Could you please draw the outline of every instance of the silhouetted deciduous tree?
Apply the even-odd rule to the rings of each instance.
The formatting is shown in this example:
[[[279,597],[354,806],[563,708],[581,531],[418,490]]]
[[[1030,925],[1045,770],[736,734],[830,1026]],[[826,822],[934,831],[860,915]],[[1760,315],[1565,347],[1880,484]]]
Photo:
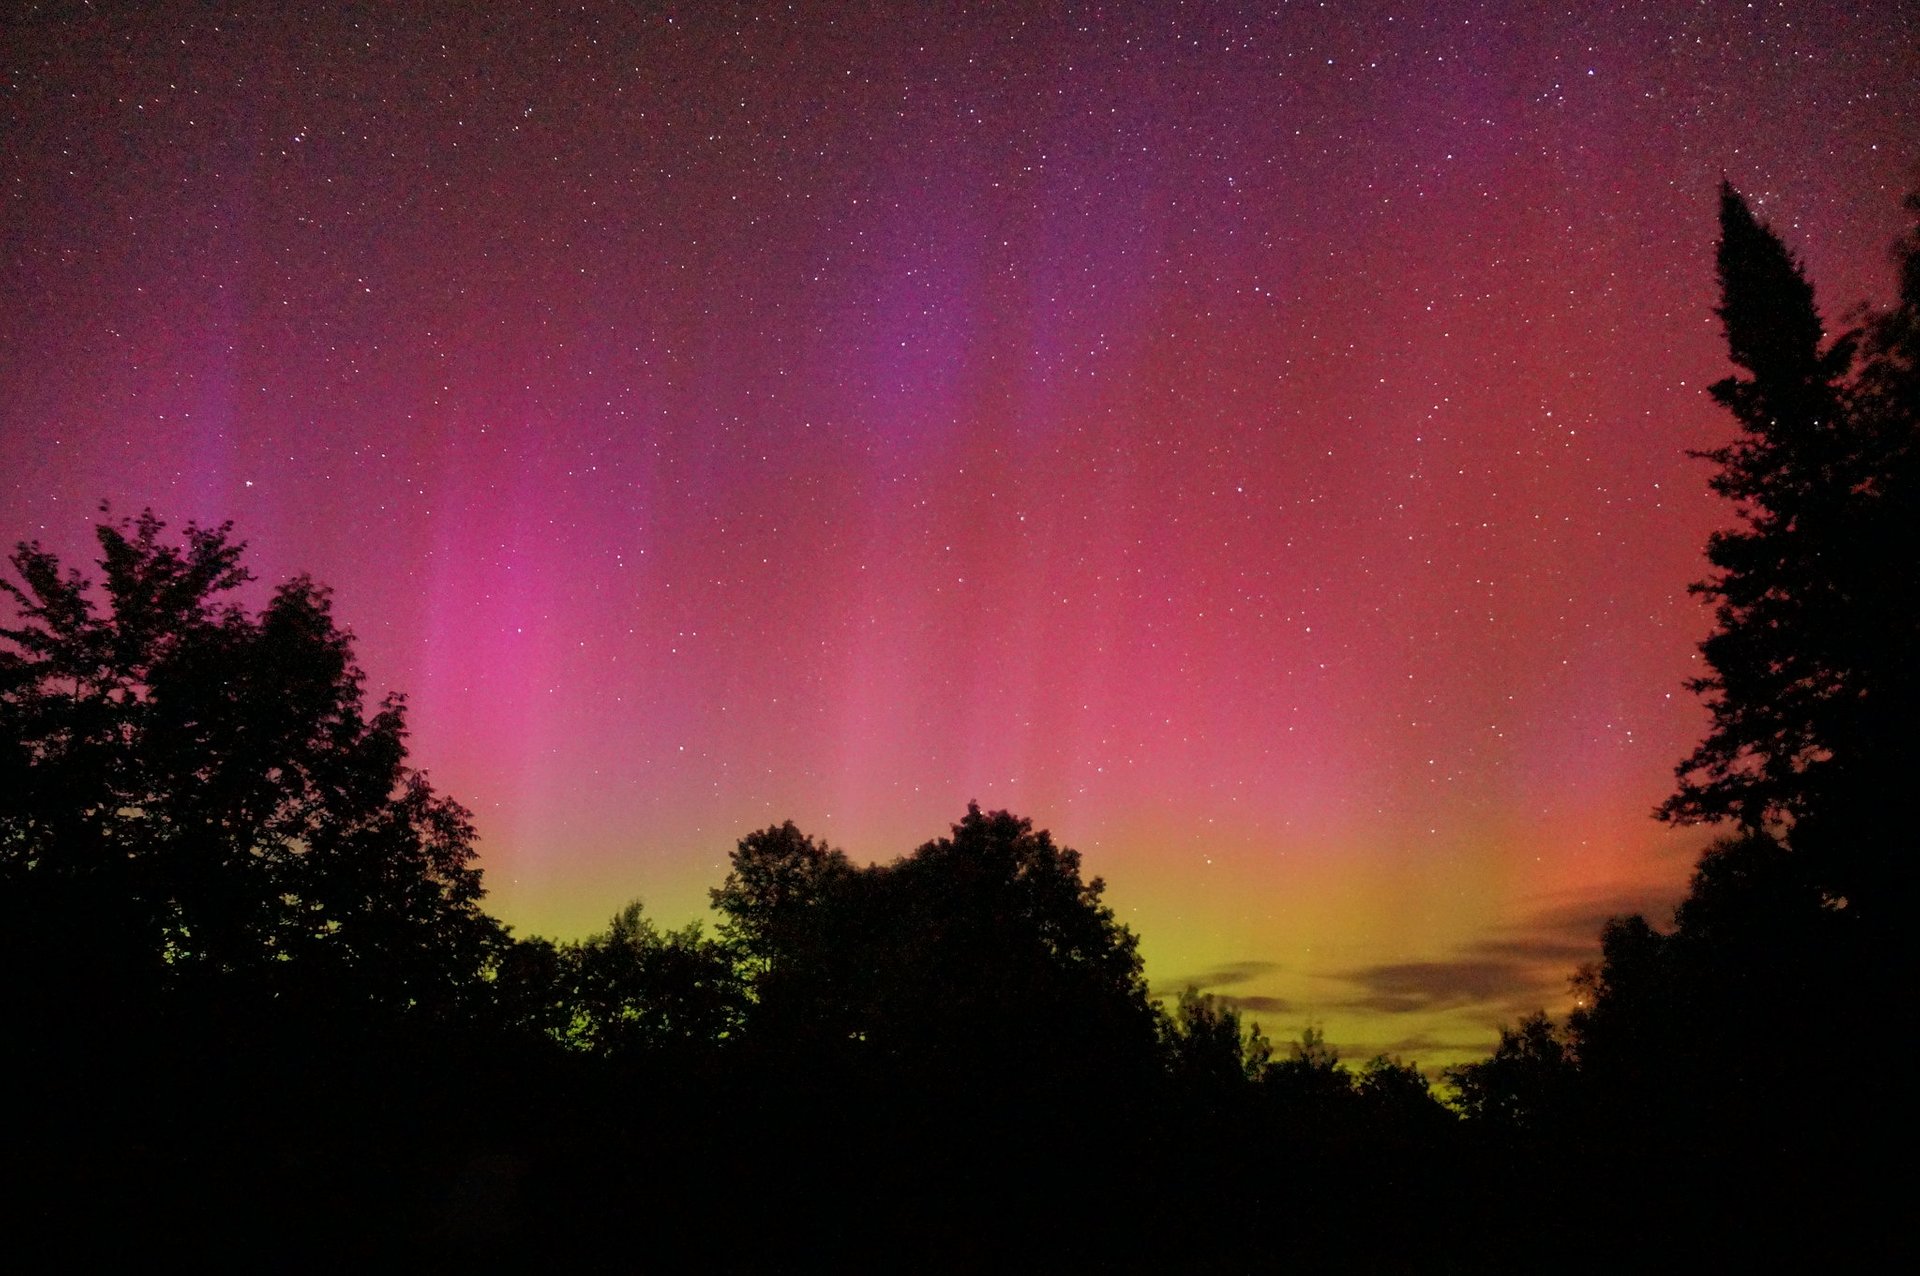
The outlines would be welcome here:
[[[853,871],[844,853],[811,839],[789,821],[742,837],[730,858],[729,874],[721,886],[709,892],[713,907],[723,915],[719,934],[749,962],[753,973],[761,976],[818,946],[822,911],[831,891]]]
[[[1457,1106],[1469,1119],[1484,1122],[1490,1127],[1525,1132],[1547,1132],[1564,1123],[1573,1107],[1578,1078],[1576,1061],[1561,1030],[1542,1012],[1524,1017],[1516,1026],[1502,1029],[1499,1042],[1489,1059],[1448,1069],[1445,1076],[1455,1089]]]
[[[556,1036],[572,1047],[607,1056],[701,1052],[728,1040],[738,1031],[745,1009],[744,992],[730,955],[723,946],[705,938],[697,921],[675,931],[663,932],[644,916],[642,905],[635,900],[612,918],[606,931],[557,949],[556,973],[564,1019]]]
[[[1310,1104],[1344,1098],[1352,1090],[1352,1074],[1342,1062],[1337,1048],[1327,1042],[1321,1029],[1308,1026],[1290,1046],[1286,1057],[1272,1061],[1263,1071],[1262,1078],[1270,1091],[1291,1103]]]
[[[1765,833],[1753,832],[1718,842],[1703,855],[1669,932],[1658,931],[1639,915],[1610,919],[1602,933],[1602,959],[1575,977],[1576,1002],[1566,1033],[1593,1103],[1673,1132],[1764,1121],[1779,1129],[1831,1117],[1834,1092],[1808,1081],[1848,1065],[1839,1061],[1872,1052],[1887,1011],[1867,985],[1878,973],[1864,960],[1858,928],[1818,885],[1805,862]],[[1835,1062],[1805,1060],[1781,1048],[1780,1029],[1787,1023],[1818,1023]]]
[[[761,1046],[776,1050],[840,1051],[865,1031],[878,951],[871,901],[876,870],[856,870],[842,852],[815,840],[788,822],[749,834],[737,843],[724,884],[709,893],[715,909],[720,912],[719,937],[733,954],[750,1000],[750,1037]]]
[[[1354,1090],[1360,1101],[1377,1122],[1390,1122],[1400,1120],[1427,1121],[1448,1115],[1433,1095],[1430,1081],[1416,1066],[1394,1056],[1382,1054],[1369,1059],[1354,1080]]]
[[[1261,1078],[1270,1063],[1274,1048],[1257,1023],[1244,1027],[1238,1009],[1212,994],[1202,994],[1197,987],[1189,986],[1180,993],[1173,1008],[1162,1017],[1161,1046],[1168,1068],[1176,1085],[1204,1093],[1235,1094]]]
[[[878,884],[891,959],[881,964],[876,1028],[893,1049],[1035,1076],[1149,1064],[1157,1030],[1135,937],[1102,901],[1102,879],[1082,880],[1078,852],[1056,845],[1048,833],[1005,811],[985,813],[972,803],[949,837],[929,842],[883,871]]]
[[[169,543],[152,512],[98,527],[103,594],[36,544],[21,544],[10,559],[18,580],[0,580],[15,616],[0,632],[0,870],[11,942],[37,949],[43,979],[79,975],[115,995],[202,988],[226,998],[249,992],[321,1002],[451,1014],[472,996],[501,932],[478,908],[482,891],[469,815],[406,766],[404,702],[390,695],[368,710],[348,636],[333,624],[327,591],[302,576],[279,587],[256,616],[232,598],[249,577],[229,528],[187,527],[182,544]],[[88,978],[68,957],[88,945],[104,956]]]
[[[790,823],[751,834],[738,844],[727,881],[713,893],[724,939],[739,955],[753,995],[747,1036],[763,1044],[840,1051],[855,1045],[863,1058],[913,1070],[991,1068],[1038,1077],[1069,1065],[1088,1068],[1120,1051],[1144,1068],[1153,1056],[1156,1028],[1134,936],[1101,901],[1103,882],[1081,880],[1079,856],[1024,819],[971,806],[950,837],[929,842],[892,864],[855,869],[842,854],[802,834]]]

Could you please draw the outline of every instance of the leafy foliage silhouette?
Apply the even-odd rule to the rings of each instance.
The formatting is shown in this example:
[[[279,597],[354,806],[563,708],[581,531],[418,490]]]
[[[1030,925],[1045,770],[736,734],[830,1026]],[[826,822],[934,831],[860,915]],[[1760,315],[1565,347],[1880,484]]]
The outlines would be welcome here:
[[[1498,1127],[1521,1130],[1551,1128],[1562,1119],[1567,1109],[1569,1092],[1575,1081],[1576,1061],[1560,1031],[1543,1012],[1524,1017],[1519,1024],[1501,1030],[1499,1042],[1489,1059],[1449,1069],[1446,1075],[1456,1092],[1456,1103],[1467,1117]]]
[[[924,1073],[1052,1077],[1112,1064],[1116,1051],[1148,1067],[1157,1031],[1134,937],[1101,901],[1103,882],[1081,880],[1079,856],[1024,819],[972,805],[951,833],[890,864],[855,869],[842,854],[784,824],[751,834],[738,844],[726,882],[712,892],[723,939],[734,948],[753,993],[746,1036],[772,1048],[859,1055],[864,1064]]]
[[[233,600],[250,578],[229,527],[187,527],[182,544],[164,539],[165,525],[150,512],[98,527],[103,594],[36,544],[20,544],[10,559],[18,580],[0,580],[17,618],[0,631],[0,868],[15,938],[68,926],[113,935],[112,968],[94,973],[126,987],[306,998],[449,1016],[474,997],[501,933],[479,908],[482,888],[469,815],[406,765],[404,700],[390,695],[369,709],[348,636],[333,623],[327,591],[303,576],[280,586],[256,616]]]
[[[745,991],[728,948],[705,937],[698,921],[677,930],[663,931],[645,916],[639,900],[614,915],[605,931],[561,946],[538,938],[517,942],[512,958],[498,963],[493,976],[499,1013],[507,1023],[573,1049],[607,1057],[676,1053],[699,1054],[723,1045],[738,1034],[745,1009]]]
[[[1191,984],[1179,994],[1172,1010],[1163,1016],[1161,1031],[1162,1050],[1171,1073],[1184,1086],[1202,1093],[1231,1092],[1246,1084],[1257,1082],[1267,1073],[1274,1047],[1256,1023],[1243,1027],[1239,1011],[1213,994],[1205,994]]]
[[[396,695],[368,705],[349,636],[334,623],[326,590],[301,576],[278,587],[255,613],[239,602],[250,579],[230,527],[189,527],[176,540],[150,511],[99,526],[100,589],[37,544],[20,544],[0,585],[0,763],[0,955],[16,976],[0,992],[11,1062],[36,1101],[9,1126],[12,1151],[33,1174],[12,1203],[35,1227],[9,1230],[17,1254],[68,1267],[87,1254],[120,1262],[150,1247],[224,1266],[256,1261],[262,1239],[296,1234],[380,1247],[418,1231],[422,1160],[454,1146],[495,1061],[473,1061],[463,1035],[490,1012],[490,974],[506,933],[480,909],[482,886],[468,814],[407,765],[404,702]]]

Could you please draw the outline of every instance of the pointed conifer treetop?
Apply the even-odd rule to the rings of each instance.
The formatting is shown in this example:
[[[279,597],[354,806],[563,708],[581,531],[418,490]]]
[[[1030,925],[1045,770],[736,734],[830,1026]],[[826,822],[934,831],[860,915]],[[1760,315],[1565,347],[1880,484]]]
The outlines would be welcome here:
[[[1712,574],[1691,588],[1715,606],[1715,630],[1700,646],[1708,672],[1689,683],[1713,714],[1707,738],[1676,768],[1678,785],[1658,814],[1680,823],[1726,820],[1787,835],[1797,850],[1825,841],[1824,856],[1846,841],[1855,857],[1887,827],[1889,778],[1911,770],[1912,661],[1906,638],[1920,631],[1911,547],[1916,541],[1913,459],[1920,418],[1902,362],[1901,334],[1911,329],[1920,298],[1904,287],[1901,302],[1857,331],[1827,342],[1811,284],[1792,253],[1731,186],[1722,185],[1717,266],[1720,315],[1730,360],[1740,371],[1710,388],[1739,428],[1730,443],[1692,454],[1716,464],[1711,489],[1736,503],[1738,523],[1711,536],[1705,549]],[[1848,895],[1859,874],[1846,869],[1828,887]],[[1916,248],[1908,240],[1902,276],[1913,273]]]

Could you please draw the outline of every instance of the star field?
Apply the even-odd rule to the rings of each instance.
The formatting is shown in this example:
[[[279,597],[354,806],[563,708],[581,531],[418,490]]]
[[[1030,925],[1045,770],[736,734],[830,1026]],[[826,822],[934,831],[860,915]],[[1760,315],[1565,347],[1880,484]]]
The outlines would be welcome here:
[[[410,693],[414,761],[478,816],[492,909],[522,931],[580,935],[636,894],[669,922],[697,915],[742,833],[789,818],[862,859],[888,859],[943,831],[971,799],[1026,815],[1084,853],[1165,990],[1194,979],[1241,998],[1283,1039],[1311,1020],[1352,1055],[1390,1048],[1435,1063],[1484,1052],[1500,1019],[1558,1001],[1607,911],[1670,905],[1703,838],[1649,818],[1707,719],[1683,685],[1711,620],[1688,594],[1708,532],[1728,519],[1685,452],[1727,435],[1703,388],[1726,369],[1712,308],[1715,187],[1729,178],[1803,255],[1831,324],[1888,290],[1886,258],[1920,154],[1920,24],[1899,4],[1415,4],[580,7],[562,16],[328,6],[25,6],[0,38],[0,530],[85,561],[97,504],[236,525],[263,585],[304,570],[331,585],[373,689]]]

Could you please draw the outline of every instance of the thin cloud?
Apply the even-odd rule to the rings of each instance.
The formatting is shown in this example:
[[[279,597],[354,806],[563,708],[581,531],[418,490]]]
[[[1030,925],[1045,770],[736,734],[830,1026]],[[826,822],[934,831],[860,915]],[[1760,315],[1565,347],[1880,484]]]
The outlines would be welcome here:
[[[1376,1053],[1394,1057],[1414,1056],[1436,1051],[1458,1048],[1456,1043],[1442,1041],[1431,1033],[1421,1032],[1383,1044]]]
[[[1538,996],[1544,985],[1540,972],[1529,964],[1475,957],[1450,960],[1383,964],[1346,971],[1338,977],[1358,986],[1362,992],[1339,1003],[1344,1007],[1389,1014],[1420,1013],[1474,1006],[1506,1005]]]
[[[1540,908],[1525,922],[1512,930],[1537,936],[1557,936],[1569,943],[1584,943],[1589,952],[1597,952],[1599,934],[1605,923],[1613,917],[1640,914],[1659,927],[1669,923],[1679,894],[1645,889],[1592,894],[1564,900]]]
[[[1292,1013],[1295,1007],[1288,999],[1276,996],[1256,995],[1243,996],[1221,995],[1218,999],[1223,1003],[1238,1010],[1270,1014]]]
[[[1463,951],[1476,957],[1525,963],[1545,963],[1576,964],[1593,959],[1599,954],[1598,927],[1585,942],[1548,936],[1482,940],[1467,946]]]
[[[1168,981],[1162,986],[1175,993],[1189,986],[1205,990],[1247,983],[1281,969],[1281,963],[1261,960],[1246,960],[1220,965],[1199,974]]]
[[[1640,913],[1659,926],[1671,916],[1671,903],[1643,889],[1585,895],[1559,901],[1536,910],[1529,918],[1495,935],[1461,946],[1452,964],[1483,962],[1498,965],[1559,968],[1561,983],[1579,966],[1599,958],[1601,929],[1612,918]]]

